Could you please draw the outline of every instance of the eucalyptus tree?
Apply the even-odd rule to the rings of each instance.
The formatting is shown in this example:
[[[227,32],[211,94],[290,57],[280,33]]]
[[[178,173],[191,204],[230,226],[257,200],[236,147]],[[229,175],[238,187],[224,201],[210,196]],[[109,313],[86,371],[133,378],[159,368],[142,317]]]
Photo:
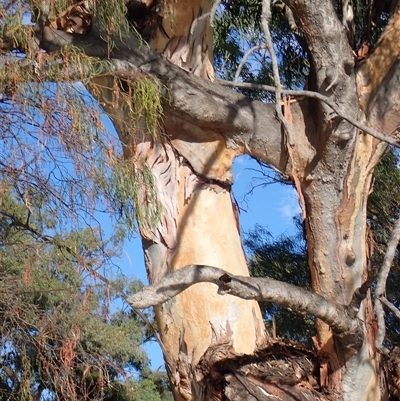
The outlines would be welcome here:
[[[134,308],[154,306],[167,369],[176,400],[241,399],[341,399],[351,400],[384,399],[397,381],[385,373],[397,370],[396,357],[386,358],[384,306],[398,312],[385,296],[386,278],[391,265],[399,229],[395,227],[376,285],[371,287],[368,258],[366,208],[373,170],[384,154],[388,143],[396,146],[399,117],[398,65],[400,18],[397,1],[367,2],[299,0],[250,2],[191,0],[186,2],[138,0],[112,3],[101,1],[63,2],[31,1],[19,8],[13,2],[3,3],[2,70],[2,97],[40,109],[44,116],[43,131],[69,126],[59,138],[66,147],[97,140],[97,136],[80,137],[85,107],[75,107],[61,120],[54,120],[53,103],[36,101],[21,92],[45,81],[82,81],[112,120],[122,143],[124,177],[114,194],[124,196],[122,206],[134,204],[151,287],[128,299]],[[296,186],[306,232],[311,291],[267,278],[249,278],[239,233],[236,209],[231,200],[232,162],[236,156],[247,154],[272,166]],[[317,334],[313,352],[288,344],[273,343],[265,330],[257,300],[267,300],[315,318]],[[218,17],[229,25],[224,58],[215,60],[236,61],[230,54],[241,38],[253,48],[238,49],[244,54],[232,81],[218,82],[215,78],[224,74],[213,69],[213,29]],[[258,99],[273,101],[264,103],[230,89],[258,90]],[[288,66],[284,49],[289,49],[289,60],[301,59],[301,71]],[[112,147],[105,154],[107,163],[121,163]],[[33,26],[22,25],[29,5]],[[262,56],[246,64],[246,59],[264,49]],[[11,48],[24,52],[25,58],[7,53]],[[243,82],[248,79],[268,77],[266,82]],[[247,31],[245,25],[248,14],[254,16]],[[303,90],[299,89],[304,73],[308,75]],[[374,299],[370,288],[376,288]]]

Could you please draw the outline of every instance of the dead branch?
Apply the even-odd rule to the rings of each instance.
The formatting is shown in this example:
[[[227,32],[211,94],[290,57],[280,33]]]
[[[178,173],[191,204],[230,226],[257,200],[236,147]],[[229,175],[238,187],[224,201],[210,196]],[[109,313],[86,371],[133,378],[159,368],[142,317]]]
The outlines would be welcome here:
[[[294,156],[292,151],[295,146],[293,139],[291,125],[286,117],[286,115],[291,115],[289,107],[289,102],[282,98],[282,91],[283,89],[280,80],[278,63],[274,49],[269,28],[269,22],[271,18],[271,8],[270,0],[263,0],[262,5],[261,23],[266,42],[266,46],[270,54],[274,79],[276,90],[276,99],[275,108],[277,116],[283,125],[286,139],[286,144],[292,167],[292,175],[302,208],[302,213],[303,221],[306,217],[305,210],[306,210],[300,182],[297,174]],[[285,115],[282,111],[282,103],[285,109]]]
[[[293,285],[267,278],[236,276],[231,275],[224,270],[215,267],[200,265],[188,265],[168,275],[159,283],[146,287],[140,292],[129,297],[127,301],[132,307],[141,309],[161,304],[172,298],[194,284],[204,282],[216,284],[220,295],[229,294],[243,299],[273,302],[298,313],[312,315],[324,321],[338,334],[350,334],[359,340],[363,337],[361,331],[358,319],[348,311],[346,306],[331,302],[319,295]]]
[[[385,314],[382,305],[386,289],[386,281],[392,265],[395,254],[400,238],[400,218],[398,218],[394,225],[391,237],[388,244],[384,260],[378,275],[375,293],[375,308],[378,324],[378,330],[375,342],[376,349],[384,350],[382,345],[386,334],[385,320],[384,318]]]

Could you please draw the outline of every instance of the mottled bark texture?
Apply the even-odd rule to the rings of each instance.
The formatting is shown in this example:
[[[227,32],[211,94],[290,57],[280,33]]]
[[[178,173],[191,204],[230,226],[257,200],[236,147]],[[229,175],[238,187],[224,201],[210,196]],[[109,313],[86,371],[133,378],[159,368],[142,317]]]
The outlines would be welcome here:
[[[284,114],[292,127],[292,154],[289,159],[281,125],[275,117],[275,106],[252,101],[212,81],[212,32],[206,16],[212,6],[208,0],[172,1],[147,1],[128,2],[129,15],[158,54],[139,44],[133,37],[123,43],[115,38],[116,47],[110,49],[94,29],[84,35],[55,31],[49,26],[36,28],[38,46],[48,51],[56,50],[68,43],[76,44],[88,55],[111,59],[113,73],[120,76],[147,74],[157,77],[167,89],[165,93],[163,125],[157,139],[150,138],[140,120],[132,126],[126,124],[124,105],[113,94],[114,77],[103,75],[92,80],[97,89],[93,93],[111,116],[123,142],[125,156],[134,161],[147,161],[155,177],[162,214],[158,226],[140,226],[149,280],[162,292],[164,277],[186,266],[205,265],[223,269],[225,273],[211,280],[192,279],[197,283],[155,307],[158,326],[166,354],[167,367],[176,400],[348,400],[354,401],[387,399],[390,390],[394,395],[399,381],[385,376],[384,365],[388,363],[394,373],[399,371],[396,356],[383,360],[375,349],[375,319],[369,290],[355,303],[355,291],[366,281],[368,274],[368,251],[366,245],[366,206],[374,168],[384,153],[385,143],[361,132],[320,100],[305,98],[286,105]],[[304,200],[305,223],[313,291],[325,300],[327,307],[343,313],[342,325],[315,308],[314,295],[304,293],[305,301],[302,308],[283,291],[271,301],[318,317],[314,353],[292,344],[274,343],[265,333],[257,302],[217,291],[223,283],[228,290],[238,275],[245,283],[248,272],[241,244],[236,210],[231,201],[232,163],[234,156],[248,154],[273,166],[297,181]],[[311,67],[308,88],[328,97],[342,113],[388,135],[393,135],[400,122],[399,89],[400,14],[396,13],[374,51],[363,64],[356,66],[349,42],[353,40],[350,2],[344,2],[343,26],[330,1],[304,0],[286,0],[291,17],[307,43]]]

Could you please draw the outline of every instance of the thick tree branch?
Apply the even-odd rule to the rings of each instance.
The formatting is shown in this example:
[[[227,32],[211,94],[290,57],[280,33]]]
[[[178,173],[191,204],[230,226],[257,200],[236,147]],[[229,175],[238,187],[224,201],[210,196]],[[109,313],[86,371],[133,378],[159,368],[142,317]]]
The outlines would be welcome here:
[[[221,269],[209,266],[189,265],[168,275],[159,283],[146,287],[140,292],[131,296],[127,300],[133,308],[146,308],[164,303],[194,284],[204,282],[215,283],[218,287],[218,293],[222,295],[228,294],[245,299],[254,299],[258,301],[266,301],[273,302],[298,313],[312,315],[324,321],[338,334],[350,334],[361,337],[360,325],[358,319],[351,315],[345,306],[330,302],[321,296],[290,284],[267,278],[233,276]]]
[[[339,107],[334,102],[332,99],[317,92],[305,90],[290,90],[282,89],[282,94],[297,97],[307,97],[319,100],[329,106],[337,115],[345,120],[365,133],[370,135],[382,141],[397,147],[400,147],[400,142],[395,138],[385,135],[378,131],[360,122],[354,118],[341,111]],[[250,83],[243,83],[221,80],[217,80],[221,85],[241,88],[259,90],[271,92],[276,92],[276,88],[273,86]]]
[[[108,44],[101,39],[87,35],[75,35],[45,27],[43,31],[43,38],[40,46],[49,52],[57,51],[68,45],[77,46],[87,55],[110,61],[111,68],[98,69],[98,73],[115,73],[121,76],[142,73],[151,75],[159,79],[167,89],[164,110],[169,117],[195,125],[204,131],[204,138],[197,139],[206,141],[209,130],[222,134],[233,147],[240,147],[243,151],[272,165],[280,171],[285,172],[287,162],[286,153],[280,125],[274,113],[274,106],[255,101],[235,92],[190,74],[175,66],[161,56],[144,46],[133,36],[124,43],[115,38],[115,46],[110,50]],[[300,107],[295,107],[291,110],[294,116],[295,124],[299,123],[299,130],[305,130],[304,124],[306,119]],[[81,67],[75,69],[72,65],[69,76],[79,80],[83,79]],[[40,80],[46,80],[45,71],[36,77]],[[65,65],[59,67],[65,69]],[[309,124],[313,123],[310,118]]]
[[[352,72],[354,65],[351,46],[350,48],[345,30],[341,22],[338,18],[332,2],[322,2],[314,0],[289,0],[285,3],[291,8],[307,42],[311,57],[312,67],[315,73],[315,83],[309,83],[317,86],[318,91],[332,91],[335,99],[339,107],[343,104],[352,99],[355,94],[353,89],[354,79]],[[342,86],[341,90],[335,90],[338,86],[351,83],[348,88]]]

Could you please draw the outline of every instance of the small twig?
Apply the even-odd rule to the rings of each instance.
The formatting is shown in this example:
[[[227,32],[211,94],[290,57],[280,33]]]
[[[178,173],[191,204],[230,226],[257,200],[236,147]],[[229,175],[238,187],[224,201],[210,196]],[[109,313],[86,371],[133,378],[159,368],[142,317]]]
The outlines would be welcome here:
[[[335,103],[329,98],[317,92],[302,90],[292,90],[282,89],[282,94],[298,97],[308,97],[320,100],[329,106],[337,115],[345,120],[365,133],[370,135],[377,139],[396,147],[400,147],[400,144],[398,140],[385,135],[361,123],[355,119],[341,112]],[[274,86],[251,83],[241,83],[223,80],[215,80],[219,83],[224,86],[236,87],[240,88],[258,90],[266,91],[276,93],[276,89]]]
[[[375,309],[377,318],[378,326],[378,330],[375,342],[376,349],[382,349],[382,345],[386,334],[385,319],[384,320],[385,314],[382,305],[385,292],[386,288],[386,284],[387,278],[391,268],[397,247],[400,239],[400,216],[395,222],[390,240],[388,244],[384,260],[380,270],[378,276],[375,293]]]
[[[239,65],[235,74],[234,81],[234,82],[238,82],[239,77],[245,64],[247,61],[247,60],[252,53],[258,50],[266,49],[267,48],[266,45],[257,45],[248,50],[243,57]]]

